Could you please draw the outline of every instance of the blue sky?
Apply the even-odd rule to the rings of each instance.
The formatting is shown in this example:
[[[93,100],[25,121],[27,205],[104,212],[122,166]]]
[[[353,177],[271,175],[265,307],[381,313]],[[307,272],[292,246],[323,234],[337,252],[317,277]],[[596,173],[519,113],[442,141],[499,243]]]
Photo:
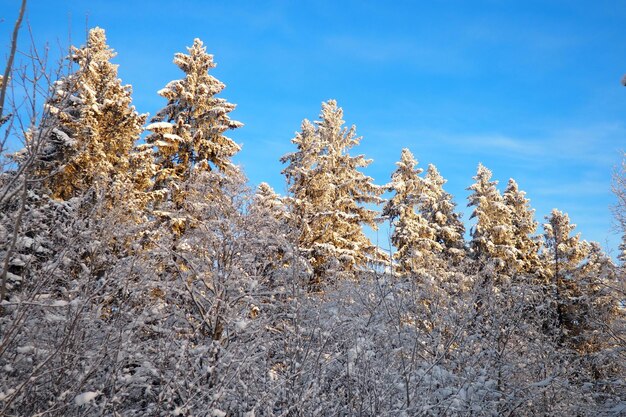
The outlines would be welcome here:
[[[134,102],[139,111],[154,114],[165,102],[155,92],[182,74],[172,62],[173,54],[192,44],[194,37],[201,38],[219,66],[211,73],[227,85],[221,96],[238,105],[233,117],[246,125],[231,136],[244,147],[235,160],[243,166],[253,185],[265,180],[281,193],[286,192],[279,157],[293,150],[290,141],[303,118],[316,119],[323,100],[336,98],[349,124],[355,124],[364,141],[355,151],[375,159],[367,171],[380,184],[387,182],[403,147],[409,147],[424,167],[433,162],[448,181],[447,187],[465,214],[467,191],[480,161],[492,170],[502,189],[513,176],[530,198],[539,222],[555,207],[568,212],[585,239],[599,241],[610,251],[615,251],[619,238],[612,229],[610,177],[626,146],[626,90],[619,82],[626,68],[626,1],[393,1],[123,1],[58,1],[30,0],[28,15],[36,43],[53,45],[84,44],[86,26],[106,28],[109,44],[117,51],[121,79],[134,87]],[[6,52],[19,1],[0,0],[0,47]],[[27,37],[23,31],[21,45],[26,45]]]

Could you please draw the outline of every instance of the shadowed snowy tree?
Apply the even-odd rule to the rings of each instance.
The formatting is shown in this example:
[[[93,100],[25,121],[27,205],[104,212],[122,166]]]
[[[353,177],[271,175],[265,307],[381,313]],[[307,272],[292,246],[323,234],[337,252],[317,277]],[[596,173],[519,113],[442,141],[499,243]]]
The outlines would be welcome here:
[[[577,353],[576,357],[580,362],[578,373],[593,381],[606,393],[616,395],[624,389],[622,379],[625,371],[623,358],[624,340],[626,332],[625,314],[623,306],[624,290],[624,278],[613,262],[602,250],[598,243],[582,241],[579,234],[571,235],[576,226],[571,224],[567,215],[555,209],[550,216],[546,217],[549,222],[544,225],[545,233],[545,262],[551,282],[546,290],[552,300],[552,316],[554,323],[548,328],[563,352],[568,349]]]
[[[581,288],[582,297],[576,301],[577,312],[577,320],[580,333],[576,339],[576,346],[579,351],[588,353],[597,351],[604,348],[613,347],[614,341],[612,336],[619,335],[620,331],[614,330],[608,333],[604,330],[612,327],[612,323],[617,320],[624,320],[626,312],[621,306],[626,277],[621,276],[618,268],[610,257],[605,254],[598,242],[589,242],[588,253],[577,273],[578,284]]]
[[[259,185],[250,205],[247,211],[245,238],[248,248],[243,255],[249,275],[274,282],[276,275],[293,266],[297,255],[294,251],[294,237],[290,226],[288,210],[282,199],[267,183],[263,182]]]
[[[578,279],[578,274],[581,263],[589,253],[589,245],[580,239],[580,234],[571,236],[571,232],[576,228],[576,224],[571,224],[568,215],[554,208],[550,216],[546,216],[547,223],[544,224],[545,260],[545,268],[549,281],[550,292],[555,304],[556,322],[559,340],[563,342],[572,334],[577,334],[578,328],[580,311],[576,309],[576,302],[582,295]]]
[[[313,126],[307,121],[303,121],[303,129],[292,142],[298,146],[297,152],[283,156],[282,161],[290,165],[284,170],[292,197],[290,201],[300,234],[298,244],[313,268],[312,287],[319,287],[330,269],[350,271],[363,267],[381,254],[365,235],[362,228],[363,223],[375,228],[376,212],[362,205],[380,203],[381,188],[373,184],[373,179],[358,170],[372,163],[362,155],[352,156],[348,153],[349,149],[359,144],[361,138],[356,136],[356,130],[354,126],[349,129],[344,126],[343,111],[333,99],[323,103],[319,121]]]

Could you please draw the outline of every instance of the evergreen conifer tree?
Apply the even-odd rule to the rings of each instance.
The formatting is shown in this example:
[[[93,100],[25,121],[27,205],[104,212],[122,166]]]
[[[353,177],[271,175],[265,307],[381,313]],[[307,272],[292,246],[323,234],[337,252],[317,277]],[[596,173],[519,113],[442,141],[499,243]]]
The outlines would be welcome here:
[[[349,271],[363,267],[379,253],[363,232],[362,225],[366,224],[375,228],[376,211],[362,206],[369,203],[379,204],[382,189],[374,184],[372,179],[358,170],[372,163],[362,155],[352,156],[347,151],[360,143],[361,138],[356,136],[355,126],[344,128],[343,111],[333,99],[323,103],[319,121],[314,126],[304,120],[301,131],[292,142],[297,145],[298,151],[283,156],[282,161],[290,165],[283,171],[286,176],[292,196],[290,202],[299,230],[299,245],[313,268],[312,287],[318,287],[329,268]]]
[[[99,190],[112,185],[120,186],[123,182],[132,180],[130,169],[131,150],[143,129],[145,115],[139,115],[131,104],[131,87],[122,85],[117,73],[118,66],[109,62],[116,54],[107,44],[104,29],[94,28],[89,31],[86,47],[72,49],[70,60],[78,66],[76,72],[55,82],[53,95],[46,105],[48,117],[44,118],[44,128],[52,127],[50,136],[38,167],[38,175],[54,197],[67,200],[93,187]]]
[[[534,210],[530,208],[530,200],[525,197],[525,192],[520,190],[517,183],[514,179],[510,179],[503,195],[504,201],[506,205],[510,210],[511,218],[513,245],[516,250],[516,267],[517,271],[527,273],[538,272],[541,264],[539,257],[540,241],[535,235],[538,223],[534,219]]]
[[[273,280],[279,272],[293,263],[294,259],[292,236],[289,223],[287,208],[282,199],[272,188],[269,184],[263,182],[258,186],[247,213],[246,234],[245,239],[249,247],[244,256],[246,265],[250,268],[249,275],[265,279]]]
[[[169,101],[167,105],[158,112],[146,129],[152,132],[145,140],[156,147],[156,190],[170,189],[172,201],[180,205],[185,193],[180,193],[181,183],[190,177],[192,169],[218,170],[224,174],[235,169],[230,158],[241,149],[236,143],[225,135],[226,131],[242,127],[241,123],[230,119],[229,114],[237,106],[215,96],[225,88],[224,84],[207,72],[216,66],[211,55],[206,53],[206,49],[200,39],[195,39],[187,54],[179,53],[175,55],[174,62],[185,74],[185,78],[172,81],[157,93]]]
[[[470,207],[475,207],[470,218],[476,218],[476,223],[472,229],[471,248],[477,260],[482,263],[487,262],[493,262],[500,271],[506,270],[514,264],[517,251],[513,245],[513,228],[511,224],[511,214],[496,186],[498,181],[491,181],[492,174],[490,170],[479,163],[477,174],[474,178],[476,182],[467,189],[473,192],[468,198]]]
[[[588,253],[576,274],[576,280],[580,290],[581,296],[572,300],[575,310],[575,327],[569,336],[577,349],[582,352],[587,353],[595,352],[611,346],[612,336],[607,335],[604,330],[618,320],[623,321],[626,317],[626,312],[622,309],[624,277],[620,277],[619,270],[610,257],[605,254],[598,242],[589,242],[588,247]],[[618,330],[615,334],[619,334]]]
[[[464,238],[465,228],[461,220],[461,214],[455,211],[456,204],[453,201],[453,197],[443,189],[443,185],[447,182],[440,174],[435,165],[429,163],[424,182],[424,188],[423,195],[421,199],[420,209],[423,216],[435,230],[435,239],[442,247],[444,252],[449,259],[459,260],[465,255],[464,244]]]
[[[384,205],[382,215],[390,219],[393,229],[390,242],[397,248],[394,257],[398,262],[398,271],[402,273],[419,272],[423,271],[428,267],[433,268],[437,258],[442,249],[441,244],[436,241],[436,231],[420,212],[416,211],[425,191],[425,182],[419,175],[423,170],[417,167],[417,162],[410,150],[405,147],[402,151],[400,161],[396,163],[398,168],[392,175],[391,183],[387,186],[388,190],[394,192],[394,196]]]
[[[579,312],[576,306],[576,302],[582,294],[579,279],[579,268],[582,262],[589,253],[590,245],[580,239],[580,234],[570,235],[577,225],[571,223],[568,215],[558,210],[554,209],[544,225],[544,242],[546,250],[544,254],[546,271],[549,281],[549,289],[555,304],[555,312],[557,328],[560,332],[559,342],[563,342],[568,333],[575,332],[579,322],[577,317]]]
[[[388,190],[395,193],[385,204],[382,211],[382,215],[393,221],[404,213],[413,211],[421,198],[424,187],[423,179],[418,176],[424,171],[417,167],[418,163],[411,151],[407,148],[402,149],[400,161],[396,162],[397,169],[392,175],[391,181],[387,186]]]
[[[285,155],[279,160],[283,163],[287,163],[289,165],[281,172],[286,176],[289,188],[290,195],[286,200],[290,208],[291,214],[291,219],[294,226],[301,234],[306,233],[309,218],[312,214],[311,201],[314,199],[312,183],[315,173],[313,168],[316,166],[318,156],[321,151],[321,147],[319,137],[316,132],[315,127],[309,120],[305,119],[301,125],[301,131],[296,133],[296,137],[292,139],[292,143],[296,145],[297,151]],[[305,239],[302,234],[299,239]]]

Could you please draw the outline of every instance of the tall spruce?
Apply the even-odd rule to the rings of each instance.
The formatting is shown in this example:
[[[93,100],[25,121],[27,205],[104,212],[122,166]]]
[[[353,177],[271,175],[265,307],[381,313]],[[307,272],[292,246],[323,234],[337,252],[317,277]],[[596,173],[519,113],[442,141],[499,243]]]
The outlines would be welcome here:
[[[581,241],[580,234],[570,235],[577,226],[571,223],[568,215],[554,208],[550,215],[545,217],[548,222],[544,224],[545,266],[548,279],[548,287],[555,304],[554,311],[560,342],[564,342],[568,333],[577,332],[580,311],[576,307],[577,301],[582,295],[582,290],[579,281],[579,269],[584,259],[589,253],[590,248],[586,241]]]
[[[230,119],[229,114],[237,106],[215,96],[225,88],[224,84],[208,73],[216,66],[211,55],[206,53],[206,49],[200,39],[195,39],[193,45],[187,49],[189,54],[179,53],[175,54],[174,62],[185,74],[185,78],[171,81],[157,93],[169,101],[156,115],[146,129],[152,132],[145,140],[156,147],[156,190],[169,190],[173,201],[180,205],[185,194],[181,191],[181,183],[190,177],[192,169],[217,170],[223,174],[235,169],[230,159],[241,149],[234,141],[225,135],[226,131],[241,127],[242,123]]]
[[[382,189],[374,184],[372,178],[358,170],[372,163],[362,155],[352,156],[347,152],[359,143],[361,138],[356,136],[356,127],[344,127],[343,112],[334,99],[322,104],[320,119],[313,125],[304,120],[301,131],[292,142],[298,147],[296,152],[285,155],[281,160],[289,166],[282,172],[286,175],[291,196],[290,202],[299,231],[299,245],[313,268],[312,287],[318,287],[327,275],[327,270],[350,271],[363,267],[378,255],[376,248],[363,232],[363,223],[376,229],[376,212],[363,204],[377,204],[381,202]]]
[[[131,151],[143,128],[146,116],[138,114],[131,102],[131,86],[122,84],[118,76],[118,66],[109,61],[117,55],[106,43],[105,31],[99,27],[89,30],[86,46],[72,49],[69,59],[78,67],[75,72],[57,81],[51,98],[46,104],[46,115],[41,128],[50,130],[50,137],[42,152],[37,173],[53,197],[66,200],[82,193],[93,187],[98,190],[132,180],[131,165]]]
[[[421,200],[420,209],[423,216],[435,230],[435,240],[442,246],[444,253],[448,259],[455,260],[459,260],[465,255],[464,244],[464,238],[465,228],[461,220],[461,214],[455,211],[456,205],[453,201],[453,196],[444,190],[443,186],[447,181],[440,174],[435,165],[429,163],[424,182],[424,189]]]
[[[418,163],[409,149],[403,148],[401,155],[401,159],[396,163],[397,169],[392,175],[391,181],[387,186],[388,191],[394,192],[393,196],[385,205],[382,212],[383,216],[389,219],[392,227],[391,242],[396,248],[394,258],[398,264],[396,270],[400,273],[422,272],[428,267],[432,268],[434,263],[442,249],[440,243],[436,241],[436,231],[427,220],[417,209],[425,191],[425,181],[419,175],[423,170],[417,167]]]
[[[534,210],[530,206],[530,200],[525,197],[525,192],[520,190],[517,183],[514,179],[510,179],[503,195],[504,202],[510,211],[512,231],[512,243],[516,250],[516,268],[518,272],[533,273],[539,273],[541,268],[541,263],[539,257],[539,252],[541,244],[539,238],[535,235],[537,230],[538,222],[534,218]]]
[[[588,252],[582,264],[576,273],[576,281],[580,289],[581,296],[572,300],[575,308],[575,319],[572,320],[575,325],[569,336],[574,345],[580,352],[589,353],[596,352],[611,347],[615,341],[614,337],[622,332],[619,327],[625,325],[626,313],[622,307],[624,293],[623,288],[626,283],[624,276],[620,276],[619,269],[597,242],[589,242],[588,247]],[[611,328],[611,333],[605,332],[607,328]]]
[[[470,245],[476,259],[482,264],[493,263],[498,270],[503,271],[508,270],[515,262],[517,252],[513,243],[513,228],[511,224],[511,214],[500,193],[496,187],[498,181],[491,181],[492,174],[490,170],[479,164],[474,184],[467,189],[473,192],[468,198],[470,207],[474,208],[471,219],[475,218],[476,222],[471,231],[472,238]]]
[[[315,199],[312,182],[315,178],[314,166],[316,166],[318,157],[321,151],[321,144],[314,125],[309,120],[305,119],[301,124],[301,131],[296,133],[296,136],[292,139],[292,143],[296,146],[296,151],[283,156],[280,161],[289,165],[281,172],[286,176],[290,195],[286,200],[290,208],[292,221],[296,229],[300,231],[300,240],[303,240],[307,229],[308,219],[312,214],[312,207],[311,202]]]

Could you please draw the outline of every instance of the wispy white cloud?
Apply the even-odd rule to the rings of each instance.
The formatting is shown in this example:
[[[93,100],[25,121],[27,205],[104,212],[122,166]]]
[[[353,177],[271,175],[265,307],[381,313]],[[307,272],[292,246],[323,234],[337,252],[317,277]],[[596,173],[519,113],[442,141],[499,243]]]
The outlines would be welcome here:
[[[596,164],[610,167],[619,161],[621,151],[626,145],[626,127],[618,123],[598,124],[580,127],[546,129],[545,131],[532,136],[516,135],[489,132],[472,134],[429,130],[410,130],[379,132],[375,132],[395,142],[410,141],[418,144],[422,139],[425,144],[434,142],[449,145],[449,152],[461,152],[475,155],[476,159],[481,159],[481,155],[499,155],[514,160],[519,159],[533,162],[539,164],[555,161],[564,161]]]
[[[468,70],[471,66],[471,62],[467,58],[467,53],[461,46],[450,43],[435,45],[425,43],[413,38],[370,36],[335,35],[326,37],[323,41],[324,48],[353,61],[359,61],[370,64],[401,65],[427,72],[434,72],[438,74],[445,74]]]
[[[526,139],[522,139],[500,134],[487,133],[483,135],[475,134],[470,135],[462,134],[458,135],[452,134],[447,134],[435,135],[433,136],[444,142],[466,149],[471,149],[477,152],[500,153],[505,153],[509,154],[514,151],[516,155],[534,156],[541,153],[541,149],[532,141]]]
[[[518,21],[507,21],[505,25],[492,19],[488,21],[480,20],[468,23],[464,29],[464,33],[468,38],[477,42],[486,42],[496,44],[502,44],[507,46],[516,45],[516,47],[534,48],[542,51],[557,52],[572,48],[577,47],[586,42],[585,38],[576,34],[570,32],[566,33],[556,31],[553,27],[529,27]]]
[[[533,194],[539,196],[562,196],[566,197],[583,195],[588,196],[611,195],[610,185],[606,181],[596,180],[585,180],[585,181],[565,183],[561,181],[557,184],[533,187]]]

